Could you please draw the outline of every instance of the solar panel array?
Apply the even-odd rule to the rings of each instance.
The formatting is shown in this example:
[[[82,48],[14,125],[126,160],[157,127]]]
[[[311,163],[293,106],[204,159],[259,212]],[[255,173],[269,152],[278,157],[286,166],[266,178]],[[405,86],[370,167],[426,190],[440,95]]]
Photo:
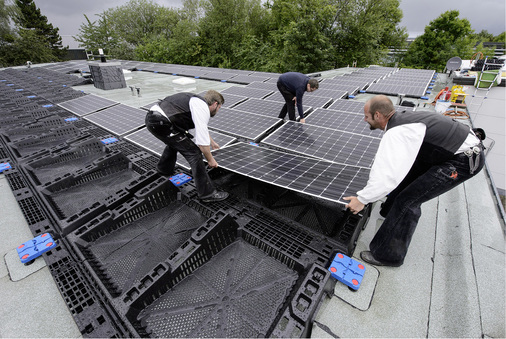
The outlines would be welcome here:
[[[277,151],[244,143],[238,143],[217,151],[215,156],[220,166],[226,169],[257,180],[327,200],[339,202],[346,196],[355,195],[357,191],[364,187],[368,179],[369,169],[350,166],[334,163],[304,156]]]
[[[390,95],[397,95],[402,94],[406,96],[420,98],[424,96],[429,88],[435,74],[435,72],[431,70],[409,70],[401,69],[401,70],[384,79],[380,80],[376,83],[369,86],[366,91],[369,93],[378,93]]]
[[[71,112],[76,115],[81,117],[86,115],[100,110],[106,108],[111,107],[119,103],[93,94],[88,95],[84,96],[74,99],[60,103],[59,106]]]
[[[267,100],[264,100],[256,98],[251,98],[241,103],[234,107],[235,109],[246,112],[258,114],[275,118],[277,118],[284,103],[284,99],[283,102]],[[311,110],[311,107],[303,106],[305,114]]]
[[[138,129],[144,125],[146,113],[147,111],[122,104],[116,105],[98,112],[86,116],[83,118],[109,131],[114,134],[121,136]]]
[[[240,138],[246,139],[250,141],[255,141],[262,137],[269,131],[283,122],[278,118],[264,116],[257,114],[240,111],[235,109],[221,108],[218,113],[214,117],[210,119],[209,128],[214,130]]]

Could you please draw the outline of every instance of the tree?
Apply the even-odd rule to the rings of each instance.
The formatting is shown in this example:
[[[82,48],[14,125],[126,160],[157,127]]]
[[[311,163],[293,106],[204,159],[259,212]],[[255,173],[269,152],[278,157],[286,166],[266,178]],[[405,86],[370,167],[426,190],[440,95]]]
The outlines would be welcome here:
[[[85,15],[86,22],[79,27],[80,34],[74,37],[76,41],[80,42],[79,46],[84,48],[89,51],[98,52],[99,49],[103,49],[107,54],[118,49],[119,47],[119,40],[117,35],[111,28],[109,24],[109,20],[105,12],[97,15],[99,17],[98,21],[92,21]]]
[[[48,23],[46,16],[42,15],[39,8],[37,8],[33,0],[15,0],[15,2],[20,11],[20,15],[16,17],[16,22],[21,29],[30,30],[34,30],[40,41],[37,45],[41,47],[47,46],[51,51],[53,61],[61,60],[66,54],[66,48],[63,48],[62,43],[62,39],[58,33],[59,29],[58,28],[54,28],[52,24]],[[25,34],[20,37],[22,38],[27,38],[33,36]],[[44,51],[40,53],[44,55],[50,55]]]
[[[416,38],[409,48],[403,61],[404,66],[431,69],[442,71],[450,58],[457,56],[463,59],[468,59],[473,55],[476,39],[468,19],[459,19],[459,11],[455,10],[451,10],[442,14],[425,27],[424,34]]]

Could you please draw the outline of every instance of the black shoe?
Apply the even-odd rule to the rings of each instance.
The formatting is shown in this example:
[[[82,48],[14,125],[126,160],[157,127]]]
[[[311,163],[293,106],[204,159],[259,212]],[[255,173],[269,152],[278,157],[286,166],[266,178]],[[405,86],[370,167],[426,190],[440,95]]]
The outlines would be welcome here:
[[[156,171],[158,175],[166,177],[168,177],[172,176],[172,174],[166,173],[161,171],[157,169]]]
[[[402,265],[402,263],[388,262],[382,261],[375,259],[371,252],[369,251],[363,251],[360,253],[360,257],[366,262],[373,265],[378,266],[383,266],[398,267]]]
[[[200,198],[202,202],[208,203],[209,202],[216,202],[224,200],[228,198],[229,194],[230,193],[225,192],[215,191],[213,194]]]

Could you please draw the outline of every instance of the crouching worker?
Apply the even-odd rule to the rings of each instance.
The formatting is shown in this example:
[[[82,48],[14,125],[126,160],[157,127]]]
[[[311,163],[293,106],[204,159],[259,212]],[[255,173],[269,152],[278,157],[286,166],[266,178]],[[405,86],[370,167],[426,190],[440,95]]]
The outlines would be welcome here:
[[[157,138],[166,144],[165,148],[157,165],[158,174],[169,176],[173,174],[178,152],[183,155],[190,165],[199,198],[202,202],[214,202],[223,200],[228,197],[228,193],[216,190],[207,172],[205,164],[202,158],[203,153],[210,167],[217,168],[218,164],[211,153],[211,149],[218,149],[219,145],[209,135],[208,127],[209,119],[216,114],[224,102],[223,96],[217,91],[209,90],[203,98],[193,93],[178,93],[167,97],[149,110],[146,116],[145,123],[148,130]],[[194,129],[195,138],[188,131]]]

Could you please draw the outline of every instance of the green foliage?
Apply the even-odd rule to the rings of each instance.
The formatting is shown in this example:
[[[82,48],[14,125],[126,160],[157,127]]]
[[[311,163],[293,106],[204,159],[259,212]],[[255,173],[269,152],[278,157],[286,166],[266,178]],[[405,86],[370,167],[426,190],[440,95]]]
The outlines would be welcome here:
[[[424,34],[416,38],[409,48],[403,63],[408,66],[421,68],[434,69],[439,71],[443,70],[448,60],[452,57],[458,56],[464,59],[469,59],[473,54],[476,43],[476,39],[468,19],[459,19],[459,11],[453,10],[442,14],[425,27]]]
[[[60,60],[66,55],[66,48],[63,48],[62,43],[62,38],[60,37],[58,28],[54,28],[52,24],[47,22],[47,17],[41,14],[40,9],[36,7],[35,3],[31,0],[16,0],[15,2],[20,11],[20,15],[16,17],[15,21],[21,29],[35,30],[36,36],[41,40],[37,46],[47,46],[51,50],[42,52],[42,54],[53,53],[53,59]],[[21,38],[26,38],[33,35],[20,35]]]
[[[495,37],[494,36],[493,42],[497,42],[502,43],[506,45],[506,31],[504,32],[503,32]]]

